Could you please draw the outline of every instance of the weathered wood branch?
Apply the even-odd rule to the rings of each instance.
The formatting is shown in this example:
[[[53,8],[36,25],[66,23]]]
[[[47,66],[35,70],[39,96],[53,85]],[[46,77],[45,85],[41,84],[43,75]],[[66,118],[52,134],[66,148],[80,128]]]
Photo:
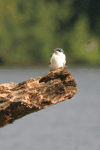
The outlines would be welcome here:
[[[13,121],[22,117],[33,112],[35,112],[57,103],[71,98],[75,95],[78,90],[76,86],[77,85],[75,80],[74,79],[71,75],[71,72],[67,72],[66,70],[58,69],[58,70],[50,72],[41,77],[36,78],[34,79],[32,78],[26,81],[22,82],[18,84],[13,82],[0,85],[0,127],[2,127],[13,122]]]

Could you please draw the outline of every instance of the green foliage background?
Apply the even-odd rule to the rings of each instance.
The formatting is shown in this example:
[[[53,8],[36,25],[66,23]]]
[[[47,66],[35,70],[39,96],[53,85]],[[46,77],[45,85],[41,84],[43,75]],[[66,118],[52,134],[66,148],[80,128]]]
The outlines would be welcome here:
[[[96,9],[97,13],[89,10],[93,10],[93,7],[100,7],[98,0],[94,1],[94,5],[90,8],[90,2],[92,5],[93,1],[92,0],[88,1],[84,1],[84,5],[78,0],[41,0],[43,1],[35,0],[16,0],[18,1],[12,0],[0,0],[0,65],[47,65],[54,48],[60,47],[63,48],[65,53],[67,57],[67,62],[71,64],[80,64],[100,65],[99,35],[100,37],[100,18],[98,14],[100,14],[99,9]],[[85,51],[84,46],[87,44],[91,43],[92,40],[97,46],[93,50]],[[93,21],[94,18],[94,23]]]

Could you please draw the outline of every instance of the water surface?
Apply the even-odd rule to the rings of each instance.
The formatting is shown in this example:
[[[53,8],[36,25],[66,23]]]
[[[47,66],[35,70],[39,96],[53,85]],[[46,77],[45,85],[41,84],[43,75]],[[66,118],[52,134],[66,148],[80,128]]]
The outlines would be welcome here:
[[[4,127],[0,129],[0,149],[3,150],[47,150],[84,150],[100,150],[100,94],[100,70],[90,70],[86,69],[74,70],[68,70],[71,71],[73,77],[75,78],[78,85],[77,86],[79,90],[75,96],[71,99],[52,106],[38,112],[30,114],[22,118],[17,120],[12,124]],[[30,78],[35,78],[41,76],[50,70],[0,70],[0,84],[12,82],[18,83],[26,80]]]

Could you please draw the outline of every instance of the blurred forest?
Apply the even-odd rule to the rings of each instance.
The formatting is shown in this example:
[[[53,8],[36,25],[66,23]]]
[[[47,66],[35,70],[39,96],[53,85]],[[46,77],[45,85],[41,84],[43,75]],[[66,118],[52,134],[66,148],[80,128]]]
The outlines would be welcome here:
[[[4,66],[15,65],[31,65],[35,66],[42,65],[47,65],[54,48],[60,47],[63,48],[65,53],[67,57],[67,63],[72,64],[81,65],[100,65],[100,47],[99,43],[100,35],[100,0],[83,0],[85,1],[79,0],[41,0],[43,1],[35,0],[0,0],[0,65],[6,65]]]

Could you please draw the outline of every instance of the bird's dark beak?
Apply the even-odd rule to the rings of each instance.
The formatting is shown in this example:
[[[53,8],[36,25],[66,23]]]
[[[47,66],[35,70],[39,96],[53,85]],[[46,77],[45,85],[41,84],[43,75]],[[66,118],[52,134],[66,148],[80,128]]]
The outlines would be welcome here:
[[[54,49],[54,53],[56,50],[57,49]]]

